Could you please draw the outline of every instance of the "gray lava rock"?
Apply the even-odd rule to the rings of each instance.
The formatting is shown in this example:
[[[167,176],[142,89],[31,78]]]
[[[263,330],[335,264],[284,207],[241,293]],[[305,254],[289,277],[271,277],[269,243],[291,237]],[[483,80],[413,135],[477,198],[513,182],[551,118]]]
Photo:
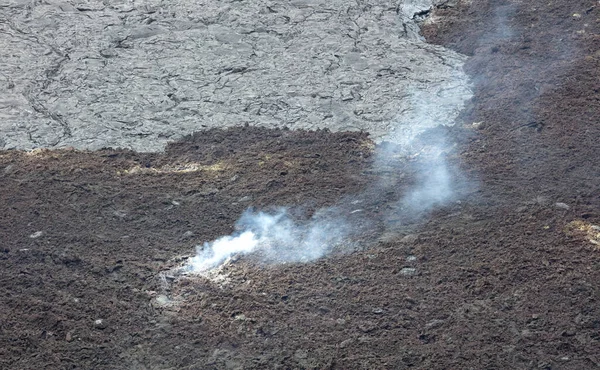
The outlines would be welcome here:
[[[99,0],[44,2],[10,1],[2,9],[0,48],[0,85],[11,87],[0,92],[0,130],[3,134],[1,146],[19,149],[73,147],[83,149],[122,147],[142,151],[161,151],[168,141],[205,128],[247,124],[271,127],[370,131],[376,140],[401,141],[433,125],[450,124],[471,93],[462,65],[466,57],[438,46],[426,44],[419,35],[414,14],[431,6],[433,0],[371,1],[368,7],[346,0],[311,0],[290,2],[219,0],[157,2],[106,2]]]

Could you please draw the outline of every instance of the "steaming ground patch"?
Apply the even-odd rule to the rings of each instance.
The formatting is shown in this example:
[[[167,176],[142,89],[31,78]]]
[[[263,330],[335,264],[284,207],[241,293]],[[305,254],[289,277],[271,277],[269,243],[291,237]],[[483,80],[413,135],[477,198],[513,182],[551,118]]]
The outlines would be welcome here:
[[[428,216],[429,213],[461,199],[465,183],[473,183],[472,179],[467,179],[456,164],[449,161],[447,157],[452,150],[445,139],[444,129],[429,135],[430,144],[415,143],[405,147],[396,145],[388,146],[379,146],[372,170],[382,175],[390,169],[398,169],[403,165],[412,169],[416,181],[401,192],[397,192],[398,181],[402,181],[403,173],[388,182],[376,181],[375,187],[368,190],[369,194],[356,194],[350,199],[340,200],[335,206],[318,209],[310,219],[298,219],[291,215],[298,213],[293,209],[280,208],[273,212],[246,210],[236,223],[234,232],[196,247],[196,255],[188,259],[181,271],[185,273],[200,274],[208,277],[207,273],[224,265],[233,257],[252,255],[254,259],[266,264],[307,263],[327,256],[334,251],[344,253],[358,249],[353,244],[370,245],[388,228],[396,230],[409,228]],[[385,227],[377,229],[376,222],[370,219],[374,211],[383,214]],[[359,233],[367,231],[372,231],[373,239],[358,238]]]
[[[375,180],[376,189],[370,205],[365,203],[366,208],[378,208],[377,204],[393,204],[385,216],[390,226],[396,228],[412,223],[427,216],[432,211],[460,199],[459,184],[464,184],[466,179],[456,164],[450,164],[447,157],[453,148],[446,139],[446,130],[440,129],[427,131],[427,138],[422,137],[424,128],[436,124],[443,126],[446,121],[437,121],[444,111],[436,100],[416,89],[411,96],[410,119],[392,122],[399,129],[390,131],[388,137],[394,144],[378,146],[375,151],[375,159],[372,166],[373,173],[383,173],[389,168],[398,168],[398,163],[410,162],[415,182],[395,199],[389,197],[390,192],[395,193],[393,188],[398,186],[397,180],[388,182]],[[271,264],[284,263],[306,263],[324,257],[337,247],[350,241],[353,232],[359,229],[357,220],[362,218],[363,208],[348,209],[354,204],[345,204],[341,201],[336,206],[320,209],[307,221],[294,220],[287,209],[283,208],[271,213],[260,211],[247,210],[236,223],[234,233],[196,247],[196,255],[189,260],[184,270],[191,273],[204,273],[218,267],[232,257],[253,254],[262,262]],[[407,127],[414,127],[410,132],[402,129]],[[462,101],[462,97],[454,96],[457,102]]]
[[[330,250],[344,241],[350,234],[346,222],[339,216],[332,216],[332,208],[319,210],[306,222],[302,223],[294,220],[286,209],[282,208],[273,213],[257,212],[248,209],[238,221],[235,227],[236,231],[231,235],[221,237],[211,242],[207,242],[197,248],[196,256],[190,258],[184,270],[195,273],[205,272],[219,266],[233,255],[258,254],[261,261],[268,263],[306,262],[313,261],[326,255]]]

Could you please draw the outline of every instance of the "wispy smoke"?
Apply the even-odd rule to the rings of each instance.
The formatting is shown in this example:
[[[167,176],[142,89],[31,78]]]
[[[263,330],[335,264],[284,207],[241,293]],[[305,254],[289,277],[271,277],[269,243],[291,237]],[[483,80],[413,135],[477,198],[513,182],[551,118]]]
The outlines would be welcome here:
[[[493,31],[488,35],[492,39],[482,39],[481,42],[500,41],[508,40],[514,36],[514,31],[509,22],[516,12],[515,6],[504,5],[500,5],[495,8],[494,28],[492,26]]]
[[[188,269],[192,272],[203,272],[219,266],[231,256],[251,253],[264,263],[309,262],[320,258],[330,253],[332,249],[348,241],[359,228],[355,218],[343,218],[344,214],[360,217],[360,212],[347,208],[348,204],[339,203],[339,207],[325,208],[317,211],[309,220],[295,220],[286,209],[282,208],[270,213],[247,210],[236,223],[234,233],[198,247],[196,255],[188,261]],[[428,133],[429,142],[424,146],[417,134],[426,130],[424,126],[405,136],[404,145],[392,145],[393,149],[387,150],[388,146],[380,146],[374,165],[375,172],[396,161],[418,156],[419,161],[412,161],[416,178],[415,183],[396,201],[397,205],[388,217],[405,222],[413,222],[437,207],[443,206],[457,198],[455,185],[458,180],[458,170],[449,165],[446,156],[448,149],[442,129]],[[435,114],[436,106],[428,103],[426,94],[420,93],[413,95],[412,120],[420,116],[433,127],[432,118]],[[390,183],[378,186],[379,192],[372,201],[378,204],[385,196],[387,188],[396,184]],[[386,197],[385,202],[395,201]],[[418,145],[413,142],[419,141]]]
[[[406,190],[392,199],[389,194],[399,194],[389,189],[408,179],[400,176],[382,176],[378,183],[371,187],[371,192],[357,197],[366,199],[374,197],[370,206],[375,209],[377,204],[395,204],[389,214],[383,216],[388,227],[411,223],[437,209],[460,199],[462,189],[473,189],[473,179],[467,179],[453,160],[447,154],[452,152],[451,140],[446,135],[446,130],[434,128],[441,125],[451,126],[465,103],[472,95],[462,68],[462,56],[457,55],[452,58],[456,69],[451,72],[455,78],[444,79],[443,85],[433,86],[428,82],[416,86],[413,91],[405,91],[398,93],[410,99],[401,99],[398,103],[399,118],[393,123],[386,141],[393,144],[378,146],[373,173],[388,173],[394,169],[405,168],[413,175],[411,185],[401,184]],[[311,261],[324,256],[351,237],[350,230],[356,230],[356,219],[341,219],[343,204],[337,208],[323,209],[305,222],[294,220],[285,209],[272,213],[246,211],[236,225],[236,231],[230,236],[226,236],[199,247],[197,255],[189,260],[189,268],[193,271],[204,271],[216,267],[232,255],[254,253],[264,262],[300,262]],[[548,52],[540,56],[533,54],[527,57],[527,67],[538,74],[540,81],[534,83],[524,82],[515,93],[523,97],[530,96],[532,101],[545,91],[552,88],[557,77],[550,73],[539,74],[540,67],[551,63],[556,73],[563,68],[572,68],[571,63],[575,48],[564,41],[558,32],[556,38],[546,45]],[[522,36],[525,31],[513,28],[513,19],[519,9],[516,4],[502,2],[493,6],[494,18],[474,48],[485,47],[496,53],[502,53],[502,46]],[[402,9],[403,13],[410,14],[430,0],[415,0],[406,2]],[[525,123],[538,118],[529,116],[529,111],[521,112],[509,111],[510,116],[521,115]],[[506,89],[502,81],[494,80],[495,89]],[[539,91],[526,95],[525,90],[539,87]],[[410,165],[397,166],[399,160]]]
[[[418,219],[437,207],[443,206],[457,198],[456,188],[457,170],[449,165],[446,156],[449,149],[442,130],[437,134],[429,133],[431,141],[425,144],[417,138],[425,132],[441,125],[452,125],[463,105],[472,95],[463,72],[455,70],[456,79],[447,79],[442,86],[431,88],[427,86],[403,93],[411,98],[399,102],[400,115],[387,138],[393,145],[380,145],[373,165],[375,173],[386,167],[393,168],[393,162],[419,156],[419,160],[411,161],[417,181],[397,199],[388,199],[389,186],[398,186],[393,182],[382,182],[373,187],[379,194],[374,194],[373,204],[396,202],[393,215],[387,216],[401,222]],[[220,265],[233,255],[251,253],[265,263],[308,262],[323,257],[333,249],[349,239],[358,228],[356,223],[342,217],[344,205],[318,210],[309,220],[301,221],[295,220],[285,208],[270,213],[247,210],[236,224],[234,233],[197,247],[197,254],[188,261],[188,269],[193,272],[207,271]],[[346,209],[347,215],[357,212]],[[457,70],[462,65],[457,62]]]
[[[208,270],[217,266],[234,254],[245,254],[254,251],[259,244],[259,240],[256,235],[251,231],[246,231],[236,235],[222,237],[210,243],[206,243],[201,247],[197,247],[197,255],[191,258],[189,262],[189,266],[190,270],[199,272]]]
[[[398,220],[413,221],[425,215],[436,207],[441,207],[458,198],[457,189],[457,183],[464,180],[458,168],[450,165],[447,159],[447,154],[451,149],[445,130],[435,128],[441,126],[451,126],[466,100],[472,96],[471,91],[466,88],[464,82],[450,82],[448,88],[436,93],[425,90],[417,90],[409,92],[410,99],[406,99],[405,115],[395,123],[390,139],[399,144],[395,147],[385,147],[377,153],[375,165],[380,168],[393,167],[393,162],[410,160],[416,178],[414,184],[400,197],[388,218]],[[454,107],[453,111],[448,111],[448,104]],[[395,137],[399,133],[403,133],[400,140]],[[458,88],[450,86],[463,86]]]
[[[416,185],[405,195],[401,202],[403,210],[412,214],[419,214],[430,210],[436,207],[442,206],[455,198],[455,189],[453,185],[455,180],[452,175],[444,155],[440,154],[439,156],[430,160],[420,167],[418,175],[420,178]]]
[[[188,261],[188,269],[193,272],[200,272],[212,269],[223,263],[232,255],[254,253],[265,263],[306,262],[315,260],[323,256],[340,243],[350,234],[342,217],[334,214],[334,208],[323,209],[317,212],[307,221],[295,221],[285,208],[281,208],[272,213],[258,212],[247,210],[238,221],[235,226],[236,231],[232,235],[222,237],[214,241],[197,247],[197,254]]]

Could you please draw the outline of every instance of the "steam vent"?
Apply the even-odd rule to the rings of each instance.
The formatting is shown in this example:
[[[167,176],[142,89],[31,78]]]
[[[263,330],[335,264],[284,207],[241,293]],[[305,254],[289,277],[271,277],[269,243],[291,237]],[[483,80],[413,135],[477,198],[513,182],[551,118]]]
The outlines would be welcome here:
[[[189,369],[370,369],[600,369],[600,2],[588,0],[2,0],[0,10],[0,369]]]

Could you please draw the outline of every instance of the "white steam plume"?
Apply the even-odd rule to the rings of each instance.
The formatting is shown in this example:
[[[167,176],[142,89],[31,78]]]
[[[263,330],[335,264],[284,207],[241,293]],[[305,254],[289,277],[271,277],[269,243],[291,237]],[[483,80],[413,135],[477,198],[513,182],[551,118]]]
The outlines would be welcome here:
[[[238,221],[235,226],[236,230],[232,235],[222,237],[214,241],[197,247],[197,254],[188,261],[187,268],[192,272],[202,272],[217,267],[233,255],[253,253],[259,255],[262,261],[268,263],[303,262],[313,261],[323,256],[340,243],[349,235],[345,222],[340,217],[332,215],[335,211],[331,208],[318,211],[309,221],[302,223],[293,221],[286,209],[282,208],[273,213],[257,212],[248,209]]]
[[[300,222],[294,220],[286,209],[282,208],[270,213],[247,210],[236,223],[234,233],[197,247],[197,254],[188,260],[187,267],[188,271],[197,273],[207,271],[219,266],[233,255],[253,254],[265,263],[308,262],[322,257],[351,236],[351,230],[358,230],[357,226],[341,216],[342,206],[320,209],[308,221]],[[388,165],[392,162],[414,156],[416,150],[423,159],[415,163],[417,171],[417,182],[398,201],[395,214],[389,215],[390,219],[405,221],[413,221],[435,208],[442,206],[455,199],[457,195],[455,191],[458,171],[449,165],[446,159],[447,145],[441,129],[439,134],[428,133],[433,140],[425,145],[414,145],[419,134],[437,126],[436,119],[440,114],[436,99],[431,98],[430,94],[419,91],[411,95],[412,104],[408,122],[415,131],[404,133],[404,142],[400,145],[401,157],[386,149],[379,152],[374,165],[381,168]],[[407,121],[399,121],[398,127],[406,126]],[[420,121],[420,126],[411,124]],[[386,193],[383,187],[381,194]],[[395,131],[396,136],[400,129]]]
[[[420,166],[419,171],[419,180],[415,186],[407,193],[401,201],[402,208],[407,211],[413,214],[429,211],[434,208],[445,204],[455,198],[454,179],[448,166],[444,155],[440,154],[438,157],[431,160]]]
[[[286,209],[282,208],[270,213],[247,210],[236,223],[234,233],[197,247],[197,254],[188,260],[187,269],[191,272],[204,272],[219,266],[232,256],[251,253],[266,263],[307,262],[315,260],[324,256],[351,236],[351,230],[357,230],[358,226],[339,215],[343,213],[341,204],[339,207],[324,208],[316,212],[308,221],[300,222],[294,220]],[[399,121],[395,136],[408,123],[413,132],[405,131],[400,149],[401,155],[385,149],[379,151],[374,165],[380,169],[394,161],[403,160],[418,154],[423,158],[417,162],[412,162],[416,167],[417,182],[397,202],[396,212],[388,218],[404,222],[414,221],[436,207],[442,206],[457,198],[456,185],[458,171],[449,165],[445,155],[448,149],[442,130],[428,131],[428,137],[433,140],[424,145],[416,145],[418,135],[448,121],[436,122],[441,114],[438,103],[439,95],[434,100],[428,92],[418,91],[411,94],[412,102],[407,120]],[[385,189],[384,185],[380,195],[384,197]]]
[[[259,243],[257,236],[251,231],[245,231],[238,235],[234,236],[224,236],[210,243],[205,243],[203,247],[197,247],[197,255],[191,258],[188,263],[190,271],[205,271],[217,266],[234,254],[244,254],[249,253],[255,250]]]

